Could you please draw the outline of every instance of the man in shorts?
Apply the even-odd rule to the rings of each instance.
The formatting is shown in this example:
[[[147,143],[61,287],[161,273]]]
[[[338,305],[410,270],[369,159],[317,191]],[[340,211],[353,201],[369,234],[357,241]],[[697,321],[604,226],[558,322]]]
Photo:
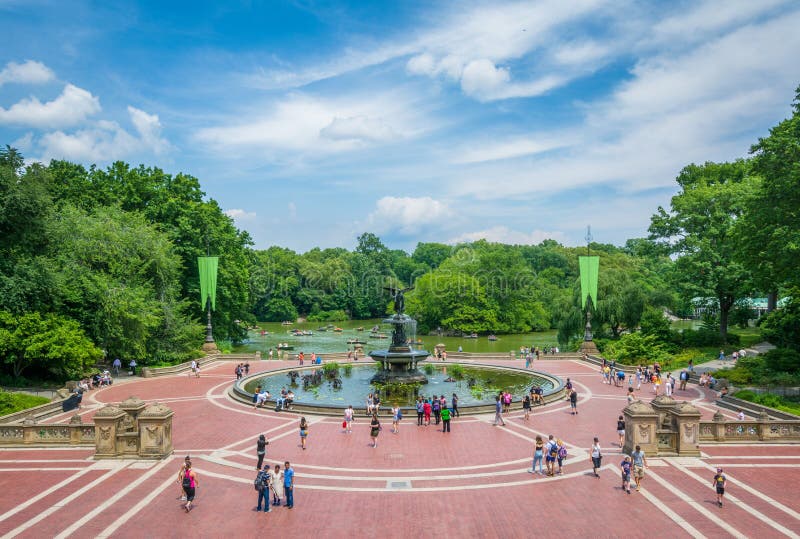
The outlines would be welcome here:
[[[719,507],[723,507],[723,500],[725,489],[726,481],[726,477],[723,473],[723,469],[718,467],[713,481],[713,485],[716,489],[717,501]]]
[[[645,454],[641,449],[640,445],[636,445],[635,450],[631,456],[632,457],[634,473],[634,478],[636,486],[636,490],[639,491],[641,481],[644,476],[644,469],[648,467]]]
[[[546,459],[545,457],[547,472],[547,476],[554,476],[555,472],[555,463],[557,459],[559,447],[553,435],[551,434],[545,447],[545,451]]]

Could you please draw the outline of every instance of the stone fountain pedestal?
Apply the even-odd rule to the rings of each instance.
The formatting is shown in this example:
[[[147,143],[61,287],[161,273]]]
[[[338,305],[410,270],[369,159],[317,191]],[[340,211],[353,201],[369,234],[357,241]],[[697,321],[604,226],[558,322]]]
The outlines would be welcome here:
[[[383,368],[370,379],[374,383],[428,383],[427,377],[417,369],[418,363],[427,359],[429,352],[422,350],[415,350],[406,343],[406,326],[414,325],[414,320],[404,314],[399,313],[383,321],[393,325],[392,344],[388,350],[369,351],[369,356],[375,361],[381,363]]]

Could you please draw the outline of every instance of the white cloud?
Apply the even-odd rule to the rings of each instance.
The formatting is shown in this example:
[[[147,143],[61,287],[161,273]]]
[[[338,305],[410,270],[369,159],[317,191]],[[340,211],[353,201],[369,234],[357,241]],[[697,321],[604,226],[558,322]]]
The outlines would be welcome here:
[[[0,107],[0,124],[9,124],[41,128],[58,128],[74,126],[83,122],[90,116],[101,110],[99,99],[86,90],[82,89],[71,84],[67,84],[61,94],[53,100],[43,103],[34,96],[24,99],[6,109]]]
[[[509,229],[508,227],[500,225],[485,230],[472,232],[467,232],[449,240],[445,243],[452,244],[471,242],[483,239],[490,242],[504,243],[509,244],[532,245],[538,244],[547,239],[552,239],[564,244],[567,240],[566,235],[560,231],[552,231],[534,230],[528,233]]]
[[[433,224],[452,215],[451,209],[445,204],[430,197],[400,197],[386,196],[377,201],[375,210],[368,216],[368,222],[377,232],[396,231],[402,234],[411,234],[416,232],[426,225]]]
[[[30,60],[26,60],[23,64],[12,62],[7,63],[5,67],[0,73],[0,86],[7,83],[34,84],[42,84],[50,81],[54,79],[55,75],[52,70],[42,63]]]
[[[397,135],[390,126],[381,120],[364,116],[358,116],[346,118],[334,118],[332,122],[320,130],[320,135],[324,138],[335,140],[360,140],[368,142],[380,142],[390,140],[397,137]]]
[[[551,133],[546,135],[514,138],[505,140],[500,142],[487,140],[483,140],[479,143],[473,144],[456,151],[453,162],[457,164],[468,164],[507,159],[538,154],[552,150],[565,147],[573,143],[568,136],[556,133]]]
[[[224,211],[225,214],[233,219],[238,222],[242,222],[253,221],[257,216],[256,212],[249,212],[243,209],[229,209]]]
[[[510,80],[510,74],[508,68],[497,68],[494,63],[487,59],[475,60],[466,65],[463,71],[461,81],[461,87],[465,94],[481,99],[497,95],[499,90]]]
[[[554,51],[553,57],[556,62],[566,65],[582,65],[599,60],[607,55],[611,52],[609,46],[592,41],[583,41],[585,42],[568,43],[560,46]]]
[[[161,126],[157,116],[149,114],[133,107],[128,107],[129,116],[138,136],[133,135],[115,122],[104,120],[98,121],[91,125],[71,133],[66,133],[60,130],[42,135],[37,144],[42,150],[41,160],[46,162],[52,159],[66,159],[93,162],[106,162],[143,152],[162,153],[170,148],[168,141],[160,137]]]

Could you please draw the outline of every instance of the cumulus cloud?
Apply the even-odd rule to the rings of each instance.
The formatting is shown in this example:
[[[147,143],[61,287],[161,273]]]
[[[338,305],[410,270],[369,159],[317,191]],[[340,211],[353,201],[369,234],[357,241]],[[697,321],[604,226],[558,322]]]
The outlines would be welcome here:
[[[394,139],[397,135],[391,127],[381,120],[364,116],[357,116],[346,118],[334,118],[332,122],[319,131],[321,137],[336,140],[360,140],[370,142],[379,142]]]
[[[0,124],[8,124],[40,128],[60,128],[73,126],[82,123],[90,116],[97,113],[101,110],[99,99],[88,91],[68,83],[60,95],[51,101],[43,103],[34,96],[24,99],[6,109],[0,107]]]
[[[32,84],[42,84],[53,80],[55,76],[52,70],[42,63],[30,60],[26,60],[23,64],[12,62],[7,63],[5,67],[0,73],[0,86],[7,83]]]
[[[552,239],[562,243],[566,243],[567,237],[562,231],[552,231],[534,230],[528,233],[510,229],[505,226],[495,226],[485,230],[465,233],[451,239],[446,243],[454,244],[477,241],[483,239],[490,242],[504,243],[509,244],[532,245],[538,244],[547,239]]]
[[[138,152],[149,151],[158,154],[170,148],[168,141],[160,136],[161,126],[157,115],[151,115],[133,107],[128,107],[129,116],[136,131],[136,136],[130,133],[115,122],[104,120],[97,121],[91,125],[70,133],[59,130],[42,135],[37,143],[42,151],[41,160],[46,161],[53,159],[68,159],[80,161],[106,162],[132,155]]]
[[[225,214],[233,219],[238,222],[246,221],[250,221],[254,220],[257,216],[256,212],[249,212],[243,209],[237,209],[229,209],[224,211]]]
[[[368,216],[368,221],[377,232],[396,231],[402,234],[411,234],[416,232],[426,225],[435,223],[452,215],[451,209],[445,204],[430,197],[400,197],[386,196],[377,201],[375,210]]]

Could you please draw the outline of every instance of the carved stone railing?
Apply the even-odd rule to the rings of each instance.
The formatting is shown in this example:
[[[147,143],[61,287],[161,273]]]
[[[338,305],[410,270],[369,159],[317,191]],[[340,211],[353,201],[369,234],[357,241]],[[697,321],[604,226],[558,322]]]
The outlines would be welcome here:
[[[770,442],[775,443],[800,441],[800,420],[771,420],[764,414],[757,420],[735,421],[728,421],[718,412],[712,421],[701,421],[699,437],[702,442]]]
[[[82,424],[79,420],[74,420],[67,424],[38,424],[32,421],[28,421],[21,423],[0,425],[0,446],[19,445],[44,445],[95,446],[95,424]]]

